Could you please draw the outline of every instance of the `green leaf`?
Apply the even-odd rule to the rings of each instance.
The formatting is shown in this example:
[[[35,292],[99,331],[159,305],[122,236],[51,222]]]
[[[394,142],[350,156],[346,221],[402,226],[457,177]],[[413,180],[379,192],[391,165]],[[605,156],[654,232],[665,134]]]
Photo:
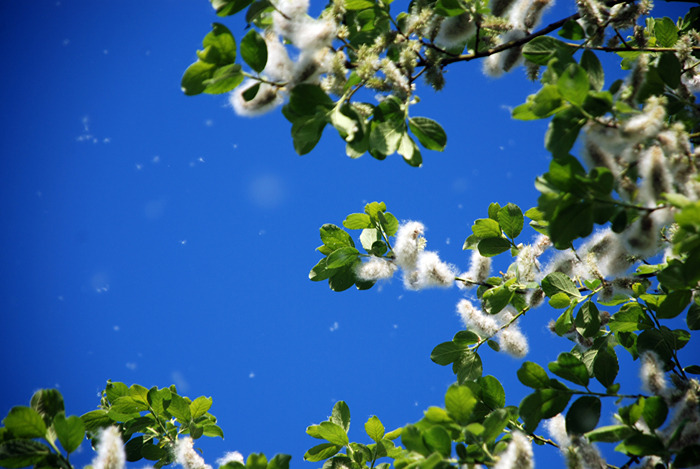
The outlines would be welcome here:
[[[558,292],[553,295],[548,302],[551,307],[557,309],[568,308],[571,302],[570,298],[567,294],[562,292]]]
[[[589,79],[585,69],[577,64],[572,62],[560,76],[557,82],[557,87],[562,97],[571,103],[579,106],[582,105],[589,91]]]
[[[85,425],[79,417],[73,416],[66,418],[63,413],[59,413],[55,418],[53,424],[58,439],[64,449],[68,453],[72,453],[80,446],[85,436]]]
[[[339,271],[336,269],[331,269],[327,267],[327,258],[323,258],[313,267],[309,273],[309,279],[313,281],[320,281],[328,279],[337,273]]]
[[[370,254],[373,250],[374,244],[382,239],[379,231],[374,228],[366,228],[361,232],[360,239],[361,244],[365,250]]]
[[[649,329],[644,331],[637,337],[637,349],[640,354],[644,351],[650,350],[656,352],[662,360],[667,362],[672,358],[673,350],[664,336],[658,329]]]
[[[39,413],[42,417],[46,425],[49,426],[56,415],[64,411],[64,401],[60,392],[55,389],[40,389],[34,393],[30,401],[30,407]]]
[[[595,377],[601,384],[607,388],[613,385],[619,370],[618,360],[615,351],[611,348],[605,347],[600,349],[596,355],[593,365],[593,372]]]
[[[445,408],[452,419],[461,424],[466,424],[468,421],[476,404],[477,400],[470,388],[466,386],[452,385],[447,391],[445,397]]]
[[[204,415],[205,415],[210,408],[214,400],[210,397],[200,396],[193,401],[190,405],[190,412],[193,420],[195,420]]]
[[[203,435],[209,437],[219,437],[223,439],[224,438],[224,434],[222,429],[216,425],[212,424],[207,424],[203,426]]]
[[[505,404],[505,392],[499,380],[491,375],[482,377],[476,380],[481,389],[480,399],[491,408],[502,408]]]
[[[349,234],[337,226],[332,224],[324,224],[320,230],[320,236],[323,244],[334,250],[344,247],[353,247],[355,246],[353,241]]]
[[[447,137],[442,127],[434,120],[424,117],[413,117],[409,119],[409,127],[411,131],[418,139],[422,146],[430,150],[443,151],[446,145]]]
[[[544,369],[537,363],[526,361],[521,366],[517,373],[519,381],[526,386],[536,389],[548,387],[550,382],[549,377]]]
[[[484,419],[483,424],[484,431],[481,435],[482,440],[488,443],[493,442],[499,436],[510,421],[510,414],[506,409],[498,408],[493,411]]]
[[[563,411],[566,407],[571,396],[571,392],[557,389],[537,389],[535,392],[525,397],[521,402],[519,408],[519,414],[525,424],[525,430],[529,432],[534,432],[541,420],[553,417]]]
[[[320,118],[315,116],[301,118],[293,122],[291,132],[295,151],[300,155],[308,154],[317,144],[320,140],[325,126],[327,122],[324,118]]]
[[[289,463],[291,459],[291,456],[286,454],[276,454],[269,462],[266,469],[289,469]]]
[[[348,444],[349,442],[346,432],[343,427],[330,421],[326,421],[318,425],[318,435],[335,445],[344,446]]]
[[[506,238],[500,237],[494,237],[490,238],[482,239],[478,244],[478,249],[480,254],[485,257],[492,257],[496,255],[500,254],[506,251],[511,248],[511,244]]]
[[[436,425],[426,430],[423,434],[423,438],[424,442],[428,448],[446,458],[450,456],[451,452],[452,440],[447,432],[443,427]]]
[[[445,366],[453,362],[459,358],[464,351],[464,347],[459,346],[451,341],[449,342],[444,342],[436,346],[431,353],[430,357],[432,361],[441,366]]]
[[[41,438],[45,436],[47,431],[47,427],[39,413],[35,410],[29,407],[23,406],[16,406],[11,409],[3,421],[4,425],[11,433],[15,438]]]
[[[370,228],[374,227],[368,214],[362,213],[354,213],[347,216],[343,222],[343,226],[348,229],[360,229]]]
[[[635,433],[616,446],[615,451],[635,456],[662,455],[666,452],[663,442],[658,437],[647,434]]]
[[[600,427],[586,433],[586,437],[592,442],[616,442],[624,439],[635,433],[635,430],[626,425],[612,425],[608,426]]]
[[[601,324],[599,311],[592,301],[586,301],[580,308],[575,320],[575,324],[578,332],[584,337],[590,338],[594,337],[599,333]]]
[[[0,466],[6,468],[21,468],[35,465],[51,454],[51,450],[45,445],[33,440],[25,439],[12,439],[0,443]]]
[[[348,405],[343,401],[339,401],[334,405],[330,419],[330,421],[342,427],[346,432],[349,431],[350,425],[350,411]]]
[[[664,297],[658,306],[657,310],[657,317],[661,319],[670,319],[679,315],[689,304],[692,296],[691,291],[687,290],[675,290]]]
[[[521,210],[517,205],[509,203],[498,211],[498,222],[503,232],[512,239],[514,239],[519,235],[522,230],[524,222],[524,218]]]
[[[551,297],[555,294],[561,292],[566,294],[571,297],[580,297],[580,294],[573,282],[568,276],[560,272],[554,272],[549,274],[542,280],[541,285],[543,290],[548,297]]]
[[[210,0],[211,3],[217,14],[222,17],[232,15],[244,9],[251,4],[253,0]]]
[[[700,330],[700,305],[695,301],[690,307],[687,313],[686,320],[687,325],[690,330]]]
[[[566,352],[559,354],[556,362],[550,362],[548,367],[551,372],[562,378],[584,387],[588,385],[589,377],[587,369],[584,363],[577,357],[571,353]]]
[[[373,8],[375,4],[373,2],[366,0],[347,0],[344,5],[347,10],[362,10],[370,8]]]
[[[264,38],[255,30],[251,28],[241,41],[240,48],[240,52],[243,59],[252,69],[259,73],[262,72],[266,65],[268,56],[267,48]]]
[[[523,55],[526,60],[541,65],[547,65],[550,60],[555,56],[561,59],[571,58],[576,49],[567,45],[563,42],[549,36],[538,36],[523,46]]]
[[[651,431],[661,427],[667,418],[669,409],[664,399],[659,396],[652,396],[645,399],[644,407],[642,411],[642,416]]]
[[[600,62],[595,53],[587,49],[583,53],[580,62],[581,67],[587,72],[590,88],[596,91],[602,91],[604,84],[604,73],[601,62]]]
[[[483,372],[483,365],[480,356],[475,352],[463,352],[453,364],[453,371],[457,376],[458,383],[462,384],[468,381],[475,380],[481,377]]]
[[[654,23],[654,33],[657,41],[656,44],[657,47],[673,47],[678,40],[678,29],[674,21],[668,17],[663,17],[665,18],[656,19]]]
[[[351,287],[355,284],[356,278],[352,266],[346,266],[338,270],[329,280],[329,286],[332,290],[337,292],[344,291]]]
[[[422,156],[418,147],[408,133],[404,133],[402,136],[397,149],[397,153],[399,153],[409,165],[416,167],[420,167],[422,164]]]
[[[697,467],[700,463],[700,444],[691,444],[682,448],[678,453],[673,463],[673,468],[686,468]]]
[[[565,417],[567,433],[572,434],[583,434],[592,430],[597,426],[600,417],[601,407],[601,403],[599,398],[592,396],[583,396],[573,402]]]
[[[586,122],[586,119],[579,110],[573,107],[569,107],[558,113],[551,120],[545,136],[545,147],[552,153],[555,158],[561,157],[568,154],[576,140],[580,130]]]
[[[93,432],[97,432],[101,428],[108,426],[112,424],[112,419],[109,418],[106,410],[100,409],[85,413],[80,417],[84,424],[87,431]]]
[[[304,457],[305,460],[311,462],[317,462],[329,458],[334,455],[338,453],[342,448],[342,446],[338,446],[331,443],[322,443],[324,444],[317,445],[308,450],[305,454]]]
[[[482,239],[496,237],[501,237],[502,235],[500,226],[498,222],[490,218],[485,219],[477,219],[472,226],[472,230],[475,235]]]
[[[658,72],[662,80],[672,89],[676,89],[680,85],[681,79],[681,64],[674,52],[665,52],[660,57],[658,65]]]
[[[364,426],[366,432],[369,437],[376,442],[379,442],[383,438],[385,433],[385,429],[379,418],[375,416],[371,416],[367,421]]]
[[[167,411],[171,414],[178,420],[182,423],[188,423],[192,418],[189,404],[186,399],[182,397],[177,394],[172,394],[170,403],[168,407],[167,406]]]
[[[568,20],[557,33],[561,37],[571,40],[579,40],[584,39],[585,33],[581,25],[575,20]]]
[[[352,265],[358,258],[359,252],[356,248],[347,246],[334,250],[327,258],[327,269],[337,269],[348,265]]]
[[[261,453],[251,453],[248,457],[246,461],[246,469],[266,469],[267,465],[267,459],[265,455]]]

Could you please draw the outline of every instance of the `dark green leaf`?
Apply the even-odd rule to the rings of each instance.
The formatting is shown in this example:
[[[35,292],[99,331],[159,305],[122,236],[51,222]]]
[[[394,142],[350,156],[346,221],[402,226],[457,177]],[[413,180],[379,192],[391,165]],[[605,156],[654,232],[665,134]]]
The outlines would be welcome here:
[[[286,454],[276,454],[269,462],[266,469],[289,469],[289,461],[291,460],[291,456]]]
[[[667,417],[669,409],[663,398],[659,396],[653,396],[645,399],[644,407],[642,411],[642,416],[649,428],[649,429],[653,431],[661,426],[665,421]]]
[[[30,403],[30,407],[39,413],[42,417],[46,425],[49,427],[53,419],[57,414],[64,411],[64,401],[60,392],[56,389],[40,389],[33,394]]]
[[[581,67],[587,71],[590,88],[596,91],[601,91],[604,85],[604,72],[601,64],[595,53],[588,49],[583,52],[580,62]]]
[[[133,438],[126,442],[124,446],[126,457],[126,461],[130,462],[134,462],[139,460],[143,458],[141,451],[144,443],[143,441],[143,437],[144,436],[140,435]]]
[[[673,464],[674,468],[686,468],[697,467],[700,463],[700,444],[692,444],[682,448],[677,455],[675,459]]]
[[[568,154],[576,140],[580,130],[586,122],[585,118],[576,108],[570,107],[556,114],[552,119],[548,127],[545,137],[545,147],[552,153],[555,158],[564,156]]]
[[[491,408],[499,408],[505,406],[505,392],[500,382],[494,377],[489,375],[481,377],[477,381],[481,389],[480,399]]]
[[[680,85],[681,79],[681,63],[673,52],[666,52],[660,57],[658,65],[658,71],[661,78],[671,89],[675,89]]]
[[[557,87],[562,97],[571,103],[579,106],[582,105],[589,91],[589,78],[584,68],[575,63],[571,63],[560,76],[557,82]]]
[[[562,378],[584,387],[588,385],[589,377],[587,369],[585,365],[581,360],[571,353],[566,352],[559,354],[556,362],[549,363],[548,367],[551,372]]]
[[[686,322],[690,330],[700,330],[700,305],[695,301],[688,310],[686,318]]]
[[[613,385],[619,370],[618,360],[616,355],[614,349],[605,347],[600,349],[596,355],[593,366],[594,377],[604,386],[607,388]]]
[[[462,384],[468,381],[477,379],[482,376],[483,370],[482,362],[480,356],[475,352],[465,352],[458,357],[453,364],[453,370],[457,376],[458,383]]]
[[[305,460],[311,462],[316,462],[321,461],[330,457],[338,453],[342,448],[342,446],[338,446],[331,443],[322,443],[324,444],[317,445],[308,450],[305,454],[304,457]]]
[[[540,36],[527,43],[523,48],[523,56],[531,62],[541,65],[547,65],[550,60],[556,56],[562,59],[570,58],[575,49],[556,39],[548,36]]]
[[[656,352],[662,360],[667,362],[672,358],[673,349],[659,329],[649,329],[644,331],[638,336],[637,343],[637,349],[641,355],[641,353],[648,350]]]
[[[322,258],[312,269],[309,274],[309,279],[313,281],[319,281],[326,280],[334,275],[339,271],[336,269],[331,269],[327,267],[327,258]]]
[[[524,222],[524,218],[521,210],[517,205],[510,203],[509,203],[498,211],[498,221],[500,228],[504,231],[506,235],[514,239],[519,235],[522,230]]]
[[[573,20],[568,20],[562,27],[557,34],[562,37],[566,39],[573,40],[580,40],[585,37],[585,33],[581,25],[577,21]]]
[[[267,459],[265,455],[261,453],[251,453],[248,457],[246,461],[246,469],[266,469],[267,465]]]
[[[459,346],[451,341],[442,343],[436,346],[431,353],[431,360],[439,365],[445,366],[457,360],[464,350],[464,348]]]
[[[661,455],[665,453],[664,443],[656,436],[648,435],[650,434],[635,433],[616,446],[615,451],[621,452],[627,454],[636,456]]]
[[[600,320],[600,314],[595,304],[591,301],[586,301],[580,308],[575,320],[575,324],[578,332],[583,336],[589,338],[595,337],[600,330],[601,321]]]
[[[537,389],[535,392],[525,397],[521,402],[519,408],[519,413],[525,424],[526,431],[530,432],[534,432],[541,420],[550,418],[562,412],[566,407],[571,396],[571,392],[557,389]]]
[[[56,434],[59,441],[67,453],[71,453],[79,447],[85,436],[85,426],[82,420],[76,416],[65,417],[64,413],[60,413],[56,415],[53,423]]]
[[[352,265],[358,258],[359,252],[356,248],[347,246],[334,250],[327,258],[327,263],[326,267],[329,269],[337,269],[348,265]]]
[[[510,242],[506,238],[500,237],[493,237],[489,238],[483,239],[478,243],[478,249],[480,254],[485,257],[492,257],[496,255],[500,254],[508,250],[511,246]]]
[[[441,126],[435,121],[431,119],[423,117],[413,117],[409,119],[409,127],[411,131],[418,139],[422,146],[430,150],[443,151],[446,145],[447,138],[445,133]]]
[[[423,438],[424,442],[428,448],[446,458],[450,456],[451,452],[452,440],[447,432],[443,427],[436,425],[426,430],[423,434]]]
[[[253,0],[210,0],[211,3],[217,14],[222,17],[232,15],[244,9],[251,4]]]
[[[657,317],[661,319],[670,319],[677,316],[687,307],[691,300],[691,291],[687,290],[675,290],[664,297],[658,306],[657,310]]]
[[[592,430],[597,426],[600,417],[601,407],[601,403],[599,398],[592,396],[583,396],[573,402],[566,415],[566,425],[567,433],[572,434],[582,434]]]
[[[259,33],[252,28],[244,37],[241,41],[240,48],[240,52],[243,59],[251,68],[257,72],[262,72],[266,65],[268,56],[267,47],[265,41]]]
[[[37,464],[50,454],[51,450],[45,445],[33,440],[23,439],[13,439],[0,443],[0,466],[6,468],[21,468]]]
[[[481,435],[481,437],[486,443],[493,442],[499,436],[510,421],[510,414],[506,409],[498,408],[490,413],[483,422],[484,431]]]

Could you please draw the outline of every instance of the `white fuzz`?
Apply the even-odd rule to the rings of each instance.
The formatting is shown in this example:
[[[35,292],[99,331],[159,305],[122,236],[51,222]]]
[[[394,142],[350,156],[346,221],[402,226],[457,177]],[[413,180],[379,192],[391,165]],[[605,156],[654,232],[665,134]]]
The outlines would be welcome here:
[[[457,311],[461,318],[466,328],[471,330],[483,336],[489,337],[494,335],[498,330],[499,326],[495,319],[491,316],[487,315],[477,308],[468,300],[462,298],[457,305]]]
[[[281,42],[278,35],[269,32],[265,37],[265,41],[267,49],[267,61],[264,69],[262,73],[267,78],[272,81],[285,82],[291,79],[292,70],[294,65],[289,56],[287,50]]]
[[[194,449],[194,443],[191,437],[184,437],[177,441],[174,448],[174,454],[177,463],[181,465],[186,469],[212,469]]]
[[[434,40],[435,44],[446,49],[462,46],[463,48],[470,36],[474,34],[476,30],[476,26],[471,14],[467,13],[444,19],[441,24],[437,35]]]
[[[244,458],[242,454],[236,450],[232,452],[227,452],[224,456],[220,458],[216,461],[218,465],[222,466],[228,463],[233,462],[239,462],[245,464]]]
[[[507,72],[519,65],[522,60],[522,51],[521,47],[514,47],[489,56],[485,59],[483,69],[484,73],[495,78],[501,76],[503,72]],[[499,37],[499,43],[501,44],[522,39],[527,33],[521,29],[512,29]]]
[[[625,248],[633,255],[644,258],[650,257],[659,252],[662,248],[659,242],[659,227],[654,217],[646,215],[636,220],[622,234],[622,236]]]
[[[630,256],[624,248],[619,236],[612,232],[611,228],[607,228],[597,232],[583,245],[579,249],[580,256],[587,260],[595,263],[595,268],[600,275],[605,278],[626,272],[632,264]]]
[[[117,427],[111,426],[101,430],[99,437],[99,442],[97,446],[97,455],[92,463],[93,469],[122,469],[125,467],[126,457],[123,443],[120,432]]]
[[[489,257],[482,256],[476,248],[472,252],[470,259],[470,267],[468,272],[464,274],[467,280],[469,280],[475,283],[483,283],[489,277],[491,266],[491,258]]]
[[[639,188],[639,195],[640,203],[647,207],[655,207],[662,193],[668,192],[672,190],[672,177],[667,166],[667,161],[662,150],[659,146],[654,145],[647,149],[642,155],[641,161],[639,163],[639,172],[642,179]]]
[[[396,234],[396,238],[393,249],[397,264],[402,268],[408,271],[414,270],[418,259],[418,254],[423,250],[424,244],[422,236],[425,230],[424,224],[414,221],[409,221],[400,225]]]
[[[576,458],[581,465],[583,469],[607,469],[607,464],[600,454],[596,447],[588,441],[588,439],[582,436],[578,436],[572,441],[572,445],[576,450]]]
[[[281,104],[283,100],[279,93],[277,87],[263,83],[262,82],[254,98],[246,102],[243,93],[254,86],[259,82],[255,80],[248,80],[232,91],[229,96],[229,101],[236,113],[241,116],[252,117],[260,115],[268,112]]]
[[[505,451],[499,455],[499,460],[493,469],[529,469],[534,467],[532,444],[527,436],[517,430],[512,433],[512,439]]]
[[[498,340],[503,351],[516,358],[522,358],[528,354],[529,350],[529,345],[525,336],[515,324],[511,324],[509,327],[501,331],[498,335]]]
[[[397,270],[397,266],[392,262],[382,258],[371,256],[369,261],[358,264],[355,270],[355,273],[358,278],[365,281],[374,281],[382,279],[391,278]]]
[[[545,277],[547,275],[553,272],[560,272],[566,274],[564,275],[572,276],[579,262],[574,253],[570,250],[561,251],[555,255],[543,270],[537,276],[538,281]]]
[[[662,362],[657,354],[652,351],[645,351],[640,356],[641,367],[640,368],[640,375],[642,383],[642,388],[646,391],[658,396],[665,396],[667,392],[667,384]]]
[[[455,280],[456,272],[454,268],[441,260],[436,252],[428,251],[423,251],[419,253],[415,273],[415,275],[410,276],[410,281],[406,283],[406,287],[412,289],[421,289],[431,287],[451,287]]]
[[[567,447],[571,445],[571,441],[567,433],[565,423],[565,417],[561,414],[557,414],[557,415],[547,420],[543,426],[552,439],[559,445],[561,450],[564,451]]]
[[[656,96],[652,96],[647,101],[641,114],[637,115],[625,122],[622,128],[624,134],[629,138],[630,142],[638,143],[648,138],[655,137],[663,128],[666,111],[663,105],[663,99]]]

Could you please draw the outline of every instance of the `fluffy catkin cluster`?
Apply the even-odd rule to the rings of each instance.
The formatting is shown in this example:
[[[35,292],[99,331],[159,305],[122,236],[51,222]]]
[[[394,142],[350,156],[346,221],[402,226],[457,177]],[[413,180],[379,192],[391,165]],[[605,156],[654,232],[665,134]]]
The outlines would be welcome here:
[[[534,467],[534,461],[532,445],[528,437],[519,431],[512,432],[512,439],[503,453],[498,457],[500,458],[493,469],[530,469]]]
[[[331,19],[314,19],[308,16],[307,12],[309,5],[308,0],[280,0],[276,5],[276,10],[272,16],[272,26],[264,35],[268,56],[266,65],[260,75],[263,80],[249,79],[230,94],[230,102],[235,111],[241,116],[255,116],[265,113],[278,106],[283,102],[283,93],[302,83],[318,83],[322,74],[332,70],[342,75],[346,70],[339,71],[338,62],[335,58],[335,53],[330,46],[339,30],[336,22]],[[291,60],[286,47],[281,43],[280,36],[297,48],[299,52],[295,60]],[[254,94],[254,87],[258,88]]]
[[[615,190],[623,201],[641,207],[640,216],[621,234],[625,249],[629,255],[644,258],[653,256],[662,250],[663,246],[660,240],[660,232],[673,221],[674,209],[664,205],[663,194],[678,194],[692,201],[700,200],[700,185],[697,179],[699,171],[697,156],[692,149],[688,135],[681,124],[666,124],[666,101],[664,97],[651,96],[640,113],[620,122],[591,122],[586,126],[582,157],[589,169],[604,167],[611,172],[616,182]],[[632,78],[628,84],[633,94],[637,85]]]
[[[194,443],[191,437],[183,437],[185,438],[178,439],[174,447],[174,454],[176,462],[181,465],[185,469],[212,469],[210,465],[207,465],[203,459],[193,448]]]
[[[391,278],[397,270],[402,269],[404,286],[411,290],[419,290],[432,287],[450,287],[455,282],[456,270],[453,266],[442,261],[437,252],[424,250],[426,242],[423,236],[425,228],[422,223],[414,221],[407,221],[398,227],[393,248],[394,260],[370,256],[368,260],[358,265],[355,270],[356,276],[362,280],[369,281]]]
[[[566,430],[565,419],[560,413],[554,417],[547,420],[544,425],[545,429],[553,440],[558,444],[561,452],[567,462],[567,467],[571,469],[605,469],[607,465],[595,446],[582,436],[569,436]]]
[[[91,465],[95,469],[121,469],[125,468],[126,458],[123,441],[119,429],[113,426],[110,426],[103,429],[98,436],[97,454]]]
[[[502,350],[516,358],[523,358],[529,351],[529,346],[526,338],[515,322],[511,322],[514,318],[517,312],[510,306],[506,307],[503,311],[495,315],[490,315],[485,313],[480,309],[475,306],[468,299],[461,299],[457,305],[457,312],[466,328],[476,333],[483,338],[486,338],[495,336],[499,343]]]

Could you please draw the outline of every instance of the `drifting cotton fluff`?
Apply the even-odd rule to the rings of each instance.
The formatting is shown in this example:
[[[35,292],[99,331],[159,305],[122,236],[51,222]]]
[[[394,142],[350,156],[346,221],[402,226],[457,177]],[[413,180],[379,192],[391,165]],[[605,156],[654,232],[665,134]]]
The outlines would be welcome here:
[[[485,314],[477,308],[467,299],[461,299],[457,305],[457,311],[460,317],[467,328],[481,335],[489,337],[494,335],[498,331],[499,325],[493,317]]]
[[[473,17],[470,13],[464,13],[462,14],[444,19],[440,25],[437,36],[434,41],[438,46],[448,49],[465,45],[469,37],[475,33],[476,27]]]
[[[681,449],[700,440],[700,408],[698,396],[700,392],[700,383],[696,380],[690,380],[688,387],[680,400],[676,403],[670,423],[666,428],[665,437],[670,438],[675,430],[684,425],[680,437],[671,447],[675,449]]]
[[[113,426],[109,426],[101,431],[99,435],[99,442],[97,446],[97,455],[92,463],[93,469],[122,469],[125,467],[126,457],[121,434],[118,428]]]
[[[245,464],[243,455],[237,451],[227,453],[222,457],[217,460],[217,464],[221,466],[231,462],[239,462]]]
[[[655,145],[650,147],[643,153],[639,166],[639,172],[642,179],[639,188],[639,197],[640,201],[644,206],[653,207],[657,206],[657,201],[661,198],[661,194],[672,191],[672,177],[667,166],[667,161],[662,150],[659,146]]]
[[[659,243],[659,227],[654,218],[648,214],[644,214],[629,226],[622,234],[625,248],[633,255],[643,258],[651,257],[661,250],[661,246]]]
[[[518,431],[512,432],[512,439],[504,452],[500,454],[499,460],[493,469],[531,469],[534,465],[532,445],[528,437]]]
[[[595,447],[585,437],[576,436],[570,438],[566,430],[565,418],[560,414],[547,420],[544,425],[545,429],[558,445],[561,452],[567,460],[567,466],[570,468],[593,469],[604,469],[606,464]]]
[[[655,395],[664,397],[667,393],[667,384],[662,362],[657,354],[652,351],[644,351],[640,356],[641,367],[640,368],[640,376],[642,383],[642,388],[647,391]]]
[[[175,445],[174,452],[176,462],[181,465],[186,469],[212,469],[211,466],[207,465],[198,453],[194,450],[192,437],[185,437],[178,440]]]
[[[540,265],[538,259],[551,244],[551,240],[546,235],[539,235],[533,244],[524,246],[520,250],[516,259],[516,265],[519,279],[524,282],[530,282],[535,280],[538,272],[540,271]]]
[[[287,50],[281,42],[278,35],[270,32],[264,36],[267,49],[267,61],[262,74],[272,81],[285,82],[291,79],[292,71],[294,65],[289,56]]]
[[[484,73],[493,77],[499,77],[505,72],[509,71],[516,66],[522,61],[522,46],[516,46],[489,56],[485,59],[483,69]],[[521,29],[513,29],[502,35],[499,40],[500,43],[506,43],[524,38],[527,33]]]
[[[612,232],[611,228],[607,228],[597,232],[583,245],[579,249],[580,254],[585,258],[589,268],[596,271],[604,278],[626,272],[633,263],[631,257],[624,248],[619,236]]]
[[[402,268],[408,271],[414,270],[418,259],[418,255],[424,248],[425,242],[422,236],[425,230],[424,224],[414,221],[409,221],[400,225],[397,232],[393,250],[397,264]]]
[[[397,270],[397,266],[392,262],[383,258],[371,256],[368,261],[360,264],[355,268],[355,273],[358,278],[365,281],[374,281],[382,279],[391,278]]]
[[[279,88],[265,83],[261,83],[256,80],[248,80],[232,91],[229,95],[229,101],[236,113],[241,116],[252,117],[264,114],[269,111],[282,104],[282,98],[279,94]],[[258,92],[252,99],[246,100],[243,94],[259,84]]]
[[[553,272],[560,272],[568,276],[572,276],[576,267],[579,262],[574,252],[570,250],[561,251],[553,257],[547,265],[537,277],[539,279],[543,278],[547,275]]]

